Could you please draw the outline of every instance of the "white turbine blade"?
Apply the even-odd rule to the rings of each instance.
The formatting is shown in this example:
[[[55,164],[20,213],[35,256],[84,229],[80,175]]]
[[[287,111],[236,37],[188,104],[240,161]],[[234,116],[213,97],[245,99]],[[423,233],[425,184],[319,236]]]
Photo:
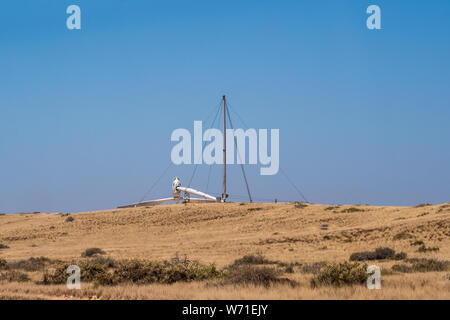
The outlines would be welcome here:
[[[202,197],[209,200],[216,202],[218,201],[217,198],[202,192],[191,188],[182,187],[178,187],[177,190],[184,192],[188,194],[191,194]]]
[[[176,200],[172,197],[168,198],[165,198],[153,200],[142,202],[131,204],[117,207],[120,208],[128,208],[137,207],[148,206],[152,206],[157,205],[168,201],[172,201]]]
[[[218,202],[215,200],[208,199],[192,198],[188,198],[184,200],[188,201],[186,202],[197,203],[209,203]]]

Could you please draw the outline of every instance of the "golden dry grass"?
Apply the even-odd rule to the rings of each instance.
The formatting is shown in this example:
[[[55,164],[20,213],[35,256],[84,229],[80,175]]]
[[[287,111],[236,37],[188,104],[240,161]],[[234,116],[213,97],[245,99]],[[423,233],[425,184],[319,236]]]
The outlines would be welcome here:
[[[74,222],[66,222],[64,216],[49,213],[5,215],[0,217],[0,243],[8,245],[9,249],[0,249],[0,257],[10,261],[42,256],[63,260],[78,259],[84,250],[91,247],[98,247],[106,251],[107,255],[116,259],[137,258],[152,260],[170,259],[177,252],[204,263],[215,263],[218,267],[222,267],[245,255],[259,252],[271,260],[288,262],[346,261],[353,252],[371,250],[381,246],[405,252],[411,257],[450,259],[450,204],[419,207],[384,207],[345,205],[333,208],[329,206],[311,204],[304,208],[296,208],[294,204],[283,203],[273,204],[229,204],[201,204],[171,205],[146,208],[121,209],[73,214]],[[292,288],[286,285],[276,285],[270,288],[242,286],[216,286],[208,282],[178,283],[171,285],[119,285],[112,287],[100,287],[85,283],[80,291],[70,291],[64,286],[45,286],[32,283],[16,283],[0,282],[0,298],[59,299],[63,298],[140,299],[450,299],[450,283],[447,272],[399,274],[383,276],[382,290],[369,290],[362,286],[338,288],[324,287],[313,289],[308,285],[311,276],[296,272],[289,276],[300,283],[300,287]],[[419,253],[416,246],[411,246],[411,241],[422,240],[429,247],[439,247],[439,252]],[[395,262],[389,261],[375,261],[382,270],[388,268]],[[32,278],[40,275],[31,274]]]

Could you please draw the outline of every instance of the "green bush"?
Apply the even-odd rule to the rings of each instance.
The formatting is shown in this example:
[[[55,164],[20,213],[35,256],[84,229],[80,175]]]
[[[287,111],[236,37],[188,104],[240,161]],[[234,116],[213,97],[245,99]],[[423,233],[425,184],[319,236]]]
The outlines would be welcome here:
[[[321,269],[318,274],[311,279],[311,286],[314,288],[323,285],[327,285],[331,286],[340,287],[346,285],[364,284],[367,280],[369,276],[367,272],[367,265],[356,262],[345,262],[343,263],[332,263],[328,264]]]

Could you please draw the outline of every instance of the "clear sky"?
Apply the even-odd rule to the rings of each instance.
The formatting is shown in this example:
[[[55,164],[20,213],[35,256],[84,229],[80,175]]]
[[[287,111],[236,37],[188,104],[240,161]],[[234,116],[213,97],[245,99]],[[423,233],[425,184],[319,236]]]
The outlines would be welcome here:
[[[222,94],[227,94],[231,106],[251,128],[280,128],[280,165],[311,202],[387,205],[413,205],[425,202],[438,203],[450,201],[450,1],[351,0],[337,1],[192,0],[188,1],[120,1],[2,0],[0,11],[0,212],[58,211],[62,212],[105,209],[140,200],[170,162],[171,134],[175,128],[192,129],[194,120],[204,120],[219,103]],[[302,200],[281,174],[269,177],[259,175],[259,167],[246,166],[254,199]],[[169,196],[172,176],[178,175],[187,184],[194,166],[172,167],[146,198]],[[246,194],[239,167],[231,166],[229,181],[230,200],[243,201]],[[382,15],[382,30],[367,30],[365,9],[371,4],[380,5]],[[80,5],[82,12],[82,30],[66,29],[66,8],[71,4]],[[206,190],[208,166],[200,166],[191,186]],[[209,192],[220,194],[220,166],[211,169]],[[237,117],[234,124],[242,127]]]

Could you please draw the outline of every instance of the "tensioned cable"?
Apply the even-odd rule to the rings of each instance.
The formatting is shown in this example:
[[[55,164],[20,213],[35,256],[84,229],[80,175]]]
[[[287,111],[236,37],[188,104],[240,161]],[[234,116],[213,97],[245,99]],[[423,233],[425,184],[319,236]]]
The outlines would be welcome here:
[[[144,195],[139,202],[142,202],[145,198],[146,196],[152,192],[154,188],[159,182],[167,172],[169,169],[173,164],[171,161],[170,163],[164,171],[163,173],[155,182],[151,187]]]
[[[280,171],[285,177],[292,186],[297,192],[305,201],[305,202],[309,202],[308,201],[301,191],[287,175],[281,167],[280,166]],[[232,108],[230,108],[232,112],[233,112],[237,115],[241,122],[247,130],[249,128],[244,121],[240,115]],[[228,102],[227,105],[228,106],[229,106]]]
[[[193,172],[189,181],[188,188],[190,187],[193,179],[195,175],[197,168],[198,168],[198,164],[196,164],[194,168]],[[217,117],[220,111],[220,103],[218,108],[216,114],[212,123],[209,128],[210,130],[213,127],[217,119]],[[202,151],[205,148],[206,142],[207,141],[204,141]]]
[[[237,153],[239,160],[242,172],[244,178],[247,191],[250,203],[251,202],[253,202],[248,183],[244,168],[243,162],[240,155],[236,140],[236,139],[233,135],[233,139],[235,147],[237,151]],[[234,129],[228,108],[226,108],[227,112],[228,119],[230,123],[231,128],[234,130]]]
[[[173,166],[173,162],[170,162],[170,163],[163,172],[154,183],[151,187],[143,196],[140,200],[139,202],[141,202],[152,192],[155,187],[165,175],[169,169],[170,168]],[[216,111],[217,106],[215,106],[212,111],[209,115],[206,121],[208,121],[214,113],[214,111]],[[220,104],[219,102],[219,106],[220,108]],[[217,113],[216,116],[217,118]]]

